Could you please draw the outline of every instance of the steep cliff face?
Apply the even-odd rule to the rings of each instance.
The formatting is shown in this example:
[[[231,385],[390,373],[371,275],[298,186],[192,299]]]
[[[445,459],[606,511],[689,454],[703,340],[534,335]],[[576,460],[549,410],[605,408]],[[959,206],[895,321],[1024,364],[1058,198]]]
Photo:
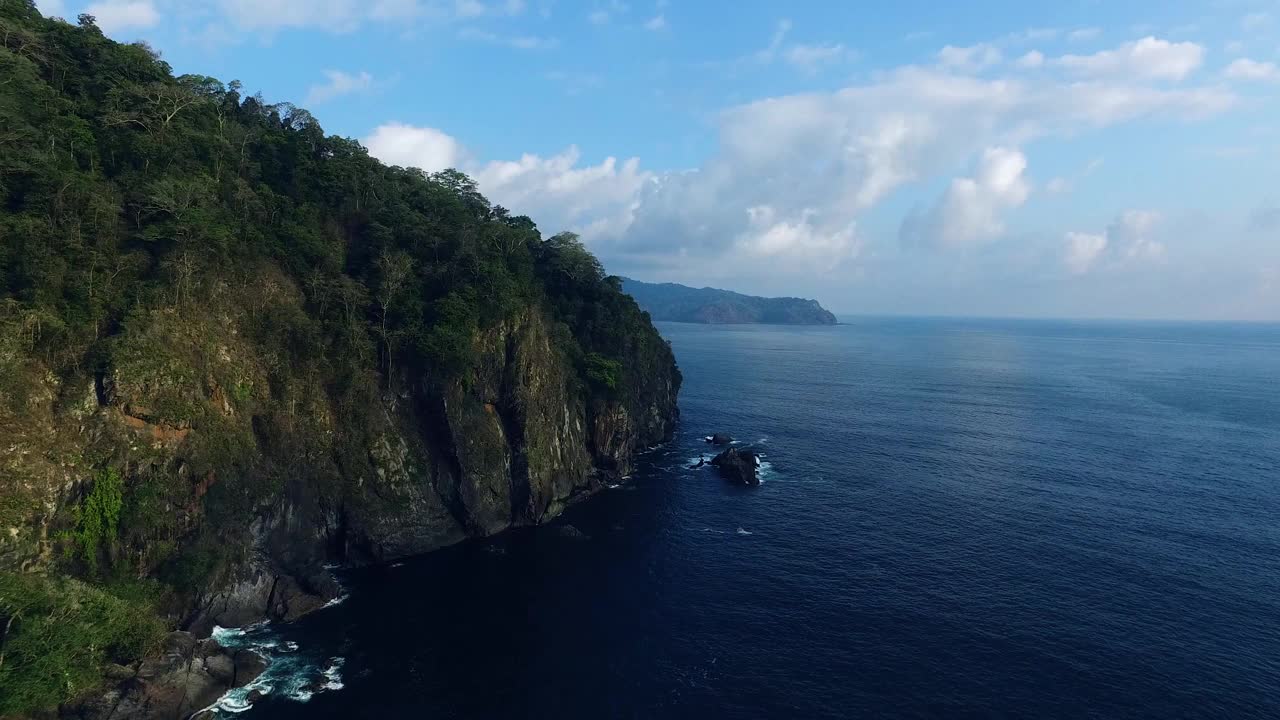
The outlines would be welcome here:
[[[276,399],[268,397],[270,352],[248,338],[243,324],[259,313],[299,313],[302,295],[281,275],[269,272],[236,287],[224,285],[181,314],[162,309],[135,319],[120,336],[100,373],[58,380],[32,362],[27,371],[36,388],[20,411],[0,410],[0,423],[9,432],[2,473],[6,510],[0,553],[2,569],[41,570],[80,548],[74,538],[99,466],[119,468],[123,491],[117,518],[119,542],[109,542],[111,558],[83,555],[82,562],[111,562],[139,573],[187,574],[191,587],[178,608],[197,634],[215,624],[238,625],[263,617],[293,618],[321,604],[337,591],[323,565],[379,563],[553,518],[570,503],[631,472],[638,451],[669,438],[677,418],[678,373],[667,352],[666,367],[645,367],[626,391],[609,398],[591,395],[570,360],[552,339],[545,307],[527,307],[472,337],[475,365],[442,387],[402,370],[390,387],[334,388],[301,371],[285,373]],[[250,286],[274,289],[244,302]]]
[[[269,617],[292,618],[320,605],[338,591],[324,565],[377,563],[552,518],[568,504],[631,472],[637,451],[671,434],[680,380],[671,352],[639,307],[571,232],[545,237],[532,220],[490,203],[464,173],[385,166],[354,140],[327,135],[307,110],[240,95],[240,84],[197,75],[178,76],[146,45],[113,43],[86,13],[73,24],[42,16],[31,0],[0,0],[0,650],[0,717],[72,702],[115,664],[139,665],[166,626],[203,631]]]

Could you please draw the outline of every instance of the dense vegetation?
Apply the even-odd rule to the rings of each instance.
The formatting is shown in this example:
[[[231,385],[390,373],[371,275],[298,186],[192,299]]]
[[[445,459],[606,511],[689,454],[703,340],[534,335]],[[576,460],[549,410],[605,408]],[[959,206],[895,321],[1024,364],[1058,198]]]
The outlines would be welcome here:
[[[755,323],[806,325],[832,325],[837,323],[835,316],[814,300],[789,297],[769,298],[748,295],[712,288],[695,288],[673,283],[652,284],[625,278],[623,289],[635,298],[642,308],[658,320],[713,324],[732,324]]]
[[[380,164],[357,141],[325,134],[310,112],[243,94],[239,83],[192,75],[177,76],[147,45],[113,43],[84,15],[74,24],[41,17],[30,0],[0,0],[0,435],[37,432],[34,408],[48,404],[72,418],[83,403],[104,407],[131,396],[127,383],[146,387],[147,407],[124,406],[125,418],[166,438],[189,438],[179,459],[153,457],[104,426],[66,462],[52,441],[43,458],[78,473],[70,503],[57,516],[51,542],[58,550],[27,573],[0,561],[0,715],[56,704],[92,685],[103,662],[135,659],[154,642],[163,616],[171,626],[189,595],[236,559],[245,514],[272,496],[296,467],[273,465],[252,448],[273,445],[301,465],[318,452],[300,431],[312,386],[341,401],[339,417],[359,418],[372,399],[408,385],[436,387],[468,380],[478,334],[524,312],[548,317],[554,343],[576,370],[582,396],[601,402],[620,395],[671,354],[636,305],[571,233],[544,239],[531,220],[486,201],[470,178],[455,170],[434,173]],[[16,527],[42,508],[22,472],[0,465],[0,528]],[[340,470],[368,462],[360,422],[330,428]],[[253,415],[251,432],[231,418]],[[81,378],[92,378],[88,399]]]

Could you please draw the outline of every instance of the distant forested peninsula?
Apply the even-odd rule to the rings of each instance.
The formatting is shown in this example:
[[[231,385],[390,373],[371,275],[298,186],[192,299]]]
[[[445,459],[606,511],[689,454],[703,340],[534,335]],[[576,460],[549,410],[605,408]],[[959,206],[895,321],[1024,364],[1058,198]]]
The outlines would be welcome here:
[[[833,325],[837,323],[836,317],[815,300],[790,297],[771,298],[752,296],[714,288],[695,288],[673,283],[655,284],[624,278],[623,287],[654,320],[714,324],[746,324]]]

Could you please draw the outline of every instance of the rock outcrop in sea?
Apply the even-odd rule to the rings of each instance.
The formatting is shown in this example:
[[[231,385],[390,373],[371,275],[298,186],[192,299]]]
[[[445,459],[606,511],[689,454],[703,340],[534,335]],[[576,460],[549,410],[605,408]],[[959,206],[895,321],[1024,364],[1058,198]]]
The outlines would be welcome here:
[[[742,449],[731,447],[715,457],[711,462],[725,479],[736,484],[755,486],[760,484],[758,473],[760,460],[756,452],[750,449]]]

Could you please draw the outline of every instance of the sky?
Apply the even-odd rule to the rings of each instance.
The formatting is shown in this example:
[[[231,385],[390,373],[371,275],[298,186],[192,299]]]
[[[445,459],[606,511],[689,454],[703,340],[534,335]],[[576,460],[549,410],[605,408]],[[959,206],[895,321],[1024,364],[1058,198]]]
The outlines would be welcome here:
[[[453,166],[470,173],[490,200],[533,218],[545,234],[576,231],[614,274],[760,294],[814,297],[836,313],[1280,321],[1280,0],[1104,0],[925,2],[635,0],[36,0],[45,15],[93,14],[102,30],[119,41],[145,41],[180,73],[241,80],[246,91],[310,109],[328,132],[356,138],[384,162],[434,171]]]

